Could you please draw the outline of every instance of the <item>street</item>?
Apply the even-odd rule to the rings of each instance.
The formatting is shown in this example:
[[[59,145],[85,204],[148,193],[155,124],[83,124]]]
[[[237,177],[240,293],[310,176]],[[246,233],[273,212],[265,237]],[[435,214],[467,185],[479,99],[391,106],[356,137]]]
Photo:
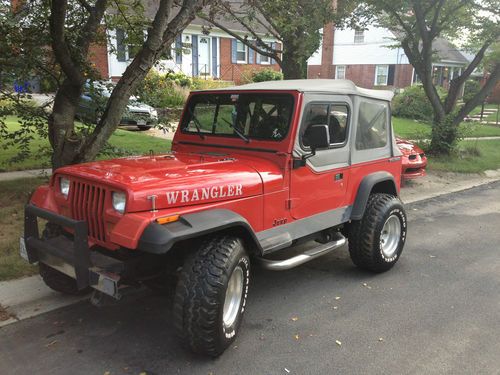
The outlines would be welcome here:
[[[375,275],[358,270],[352,265],[346,247],[293,270],[275,273],[254,267],[246,313],[237,341],[220,358],[213,359],[196,356],[178,346],[171,322],[172,297],[155,295],[148,291],[135,294],[113,305],[98,308],[84,302],[0,328],[0,374],[141,374],[309,374],[500,374],[500,181],[461,192],[407,205],[409,228],[406,246],[401,258],[394,268],[387,273]]]

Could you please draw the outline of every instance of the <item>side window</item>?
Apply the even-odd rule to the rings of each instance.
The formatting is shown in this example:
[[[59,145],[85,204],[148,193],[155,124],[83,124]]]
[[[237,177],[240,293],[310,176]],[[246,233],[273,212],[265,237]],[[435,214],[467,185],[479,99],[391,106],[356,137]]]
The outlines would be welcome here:
[[[348,117],[348,113],[349,113],[347,105],[341,104],[309,104],[305,112],[306,120],[303,135],[310,125],[328,125],[330,142],[331,145],[336,145],[344,143],[347,139]],[[309,146],[308,138],[304,135],[301,143],[305,146]]]
[[[388,134],[387,123],[387,106],[383,104],[365,102],[361,102],[359,109],[359,118],[357,126],[356,139],[356,149],[360,150],[364,150],[384,147],[387,143]]]

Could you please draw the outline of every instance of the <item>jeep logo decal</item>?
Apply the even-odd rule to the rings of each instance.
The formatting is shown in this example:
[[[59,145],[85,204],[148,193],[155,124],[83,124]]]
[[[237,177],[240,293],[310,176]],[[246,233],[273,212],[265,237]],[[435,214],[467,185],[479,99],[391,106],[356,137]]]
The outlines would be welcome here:
[[[242,184],[235,184],[231,185],[214,186],[210,187],[191,190],[180,190],[168,192],[166,193],[167,201],[169,205],[175,204],[180,201],[180,203],[187,203],[196,201],[220,198],[242,196]]]

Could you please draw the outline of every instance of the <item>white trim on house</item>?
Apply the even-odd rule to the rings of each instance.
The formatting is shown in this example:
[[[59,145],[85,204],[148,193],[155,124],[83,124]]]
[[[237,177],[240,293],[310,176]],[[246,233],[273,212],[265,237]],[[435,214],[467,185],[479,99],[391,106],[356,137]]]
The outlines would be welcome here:
[[[377,86],[387,86],[388,82],[389,72],[389,65],[387,64],[380,64],[375,66],[375,74],[374,85]],[[379,68],[385,68],[385,74],[380,74],[379,72]],[[379,79],[379,76],[383,77],[385,75],[385,81],[383,82],[379,82],[378,77]]]
[[[336,66],[335,67],[335,79],[346,79],[346,65],[338,65]],[[339,70],[342,71],[342,74],[339,74]],[[339,69],[340,68],[342,69]]]

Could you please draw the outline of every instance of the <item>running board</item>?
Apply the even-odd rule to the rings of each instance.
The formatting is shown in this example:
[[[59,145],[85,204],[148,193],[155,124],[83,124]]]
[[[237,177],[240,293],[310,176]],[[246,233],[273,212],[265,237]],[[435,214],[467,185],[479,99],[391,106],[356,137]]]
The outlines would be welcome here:
[[[347,239],[339,234],[342,238],[318,246],[312,249],[310,249],[301,254],[295,256],[291,258],[283,260],[271,260],[263,258],[259,258],[259,262],[262,267],[268,270],[278,271],[287,270],[298,266],[328,253],[346,244]]]

